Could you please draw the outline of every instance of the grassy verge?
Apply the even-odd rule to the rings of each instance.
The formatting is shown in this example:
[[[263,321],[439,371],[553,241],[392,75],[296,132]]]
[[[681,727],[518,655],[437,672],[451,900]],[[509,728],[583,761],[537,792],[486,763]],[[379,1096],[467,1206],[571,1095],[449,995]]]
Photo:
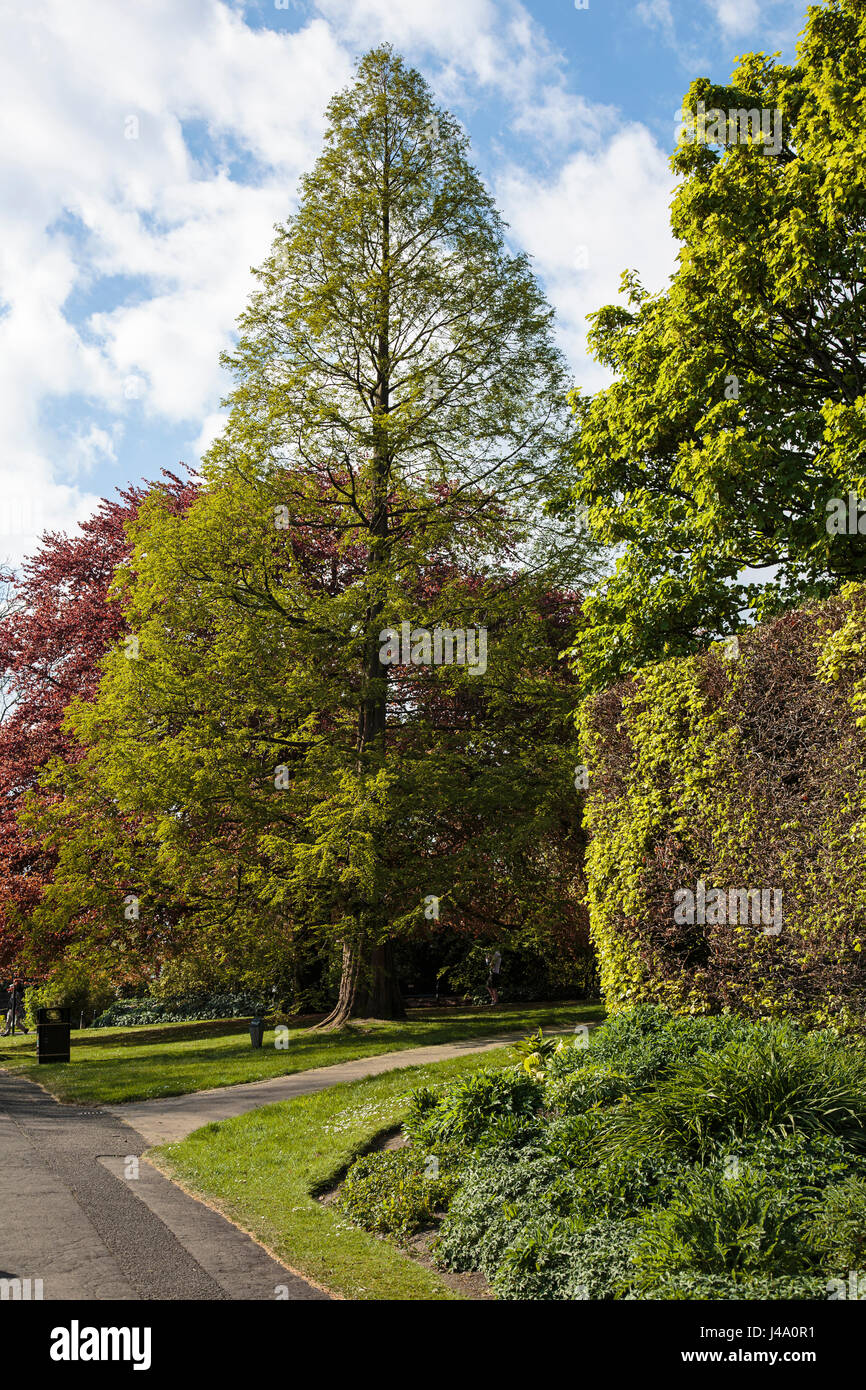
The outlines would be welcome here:
[[[366,1149],[377,1136],[402,1122],[409,1092],[417,1086],[440,1083],[485,1066],[502,1066],[516,1059],[514,1048],[506,1047],[480,1055],[463,1057],[354,1082],[266,1107],[225,1122],[204,1126],[182,1142],[153,1149],[146,1155],[161,1170],[207,1200],[248,1231],[288,1265],[337,1294],[356,1300],[448,1300],[459,1298],[434,1272],[422,1267],[393,1244],[350,1225],[336,1207],[324,1205],[314,1196],[334,1185],[353,1158]]]
[[[603,1009],[598,1005],[559,1002],[506,1005],[490,1008],[468,1008],[410,1011],[408,1019],[397,1022],[362,1020],[338,1033],[316,1033],[309,1025],[289,1031],[287,1047],[278,1049],[274,1030],[267,1032],[263,1049],[252,1049],[245,1020],[230,1020],[99,1030],[72,1030],[72,1061],[67,1065],[37,1064],[34,1035],[0,1039],[0,1066],[35,1078],[60,1100],[109,1103],[155,1098],[289,1074],[376,1054],[546,1028],[567,1029],[579,1021],[601,1020]]]

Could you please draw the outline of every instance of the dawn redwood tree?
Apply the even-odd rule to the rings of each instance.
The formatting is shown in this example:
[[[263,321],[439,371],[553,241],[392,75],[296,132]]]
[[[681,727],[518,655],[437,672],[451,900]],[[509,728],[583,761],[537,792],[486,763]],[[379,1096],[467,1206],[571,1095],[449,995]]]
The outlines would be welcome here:
[[[571,589],[587,563],[587,545],[551,544],[551,522],[540,516],[552,479],[562,470],[569,429],[564,368],[551,336],[551,313],[523,255],[510,255],[493,202],[467,159],[467,139],[452,116],[436,108],[422,78],[385,46],[363,58],[353,85],[331,102],[324,152],[302,184],[299,210],[279,231],[226,362],[236,376],[226,428],[203,463],[203,493],[182,519],[154,503],[140,514],[125,600],[142,659],[108,658],[100,701],[72,716],[88,754],[89,781],[128,813],[149,818],[163,873],[212,886],[239,913],[276,912],[341,946],[343,978],[330,1027],[360,1013],[394,1017],[403,1009],[389,960],[392,940],[448,876],[423,862],[446,844],[445,822],[464,846],[467,826],[497,815],[496,786],[527,829],[527,782],[540,760],[518,734],[514,698],[494,747],[489,712],[533,687],[529,728],[544,736],[543,670],[531,639],[520,654],[514,643],[539,625],[541,593]],[[425,677],[450,689],[451,711],[470,709],[458,752],[419,732],[432,698],[381,659],[385,628],[473,628],[488,622],[501,643],[488,662],[495,679],[460,666],[432,668]],[[504,833],[498,851],[489,841],[473,862],[488,884],[517,861]],[[561,744],[555,785],[573,798],[567,736],[549,719]],[[478,792],[473,815],[454,815],[454,787]],[[562,819],[551,792],[545,816]]]
[[[120,492],[118,501],[103,500],[93,516],[81,523],[76,534],[47,533],[37,551],[23,563],[20,574],[5,570],[1,577],[6,596],[0,619],[0,669],[4,688],[0,735],[0,969],[8,971],[20,962],[22,920],[38,904],[53,871],[56,856],[24,832],[20,817],[25,796],[36,790],[39,773],[52,759],[75,760],[82,753],[78,744],[62,727],[65,709],[73,698],[92,700],[101,677],[100,660],[127,629],[120,605],[108,601],[109,586],[131,549],[126,530],[149,489],[134,486]],[[181,508],[191,499],[193,487],[168,472],[159,490],[171,507]]]
[[[594,534],[622,550],[615,575],[586,602],[587,625],[576,648],[584,688],[597,690],[657,659],[697,650],[743,625],[827,594],[866,572],[866,515],[839,527],[833,501],[866,496],[866,8],[862,0],[833,0],[810,8],[795,67],[758,53],[741,58],[728,86],[697,79],[682,103],[694,116],[704,102],[708,142],[695,139],[696,126],[687,124],[671,163],[681,178],[672,206],[672,231],[682,244],[671,286],[654,296],[627,274],[628,305],[599,309],[590,337],[597,358],[616,374],[613,384],[591,397],[575,397],[577,494],[588,507]],[[780,113],[781,144],[743,141],[741,122],[729,113]]]
[[[437,544],[463,544],[471,557],[494,551],[505,508],[519,509],[563,440],[563,368],[550,336],[551,315],[523,256],[509,256],[493,203],[467,159],[467,141],[453,117],[436,109],[423,79],[386,46],[365,56],[352,87],[332,100],[324,152],[303,185],[300,209],[281,232],[260,276],[261,287],[241,321],[240,343],[228,361],[238,379],[227,429],[213,451],[212,468],[224,479],[257,472],[264,479],[278,462],[289,471],[282,503],[295,524],[335,536],[341,548],[363,551],[351,629],[337,645],[341,665],[360,666],[354,760],[357,777],[376,780],[385,760],[388,668],[380,662],[381,631],[388,606],[400,606],[402,581]],[[387,961],[388,923],[382,919],[372,869],[345,936],[343,978],[334,1024],[360,1009],[391,1017],[400,1007]]]

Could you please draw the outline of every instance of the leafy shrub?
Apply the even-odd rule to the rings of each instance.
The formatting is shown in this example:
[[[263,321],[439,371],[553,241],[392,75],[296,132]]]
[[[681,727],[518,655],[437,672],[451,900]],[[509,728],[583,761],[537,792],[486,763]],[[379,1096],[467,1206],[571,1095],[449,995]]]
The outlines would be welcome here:
[[[504,1071],[485,1068],[453,1083],[432,1099],[428,1089],[413,1094],[404,1128],[407,1137],[417,1145],[430,1147],[442,1142],[455,1142],[468,1147],[479,1140],[486,1129],[507,1116],[530,1118],[539,1109],[543,1096],[542,1086],[519,1068],[510,1068]]]
[[[422,1153],[447,1144],[455,1160],[433,1258],[452,1270],[482,1270],[500,1299],[825,1299],[833,1286],[829,1276],[866,1265],[866,1048],[831,1032],[807,1034],[794,1025],[737,1018],[675,1017],[651,1006],[611,1019],[585,1044],[548,1049],[531,1076],[521,1066],[482,1071],[440,1090],[423,1087],[412,1094],[405,1130]],[[404,1231],[404,1212],[413,1210],[410,1196],[391,1200],[386,1218],[375,1190],[357,1198],[358,1221]]]
[[[593,1160],[603,1121],[600,1111],[590,1110],[576,1115],[557,1115],[552,1117],[545,1128],[543,1147],[548,1154],[556,1158],[558,1162],[569,1168],[582,1167]]]
[[[821,605],[790,613],[740,635],[740,660],[728,662],[718,646],[692,656],[663,660],[585,702],[581,710],[581,757],[590,772],[584,815],[589,834],[586,868],[592,939],[598,949],[603,996],[612,1012],[650,1001],[683,1013],[715,1013],[724,1008],[755,1017],[801,1014],[812,1025],[862,1026],[866,1005],[866,838],[858,828],[866,819],[863,641],[866,585],[856,583]],[[674,921],[674,894],[701,879],[709,888],[754,885],[777,888],[783,892],[784,929],[774,937],[753,926]]]
[[[752,1270],[775,1274],[808,1272],[814,1261],[800,1239],[808,1213],[761,1171],[747,1167],[731,1179],[712,1171],[697,1169],[686,1178],[682,1192],[664,1207],[646,1213],[632,1252],[638,1286],[648,1290],[666,1276],[685,1270],[732,1276]]]
[[[522,1067],[530,1076],[543,1077],[545,1067],[553,1053],[563,1048],[563,1039],[552,1036],[544,1037],[542,1028],[540,1026],[536,1032],[516,1043],[514,1048],[522,1058]]]
[[[843,1139],[835,1135],[793,1133],[779,1135],[757,1132],[731,1145],[722,1143],[708,1156],[707,1163],[728,1177],[732,1168],[748,1168],[762,1173],[793,1199],[814,1204],[821,1201],[824,1191],[831,1186],[837,1184],[853,1169],[864,1168],[866,1161],[853,1155]]]
[[[734,1139],[761,1133],[837,1134],[853,1152],[866,1153],[866,1053],[843,1045],[830,1034],[802,1035],[787,1025],[756,1025],[750,1039],[730,1042],[718,1052],[699,1054],[691,1063],[678,1067],[652,1088],[634,1096],[612,1111],[605,1130],[610,1146],[669,1147],[698,1158],[722,1138]]]
[[[809,1245],[823,1261],[826,1268],[833,1272],[866,1269],[866,1178],[861,1174],[853,1174],[845,1180],[827,1188],[822,1202],[816,1211],[806,1236]]]
[[[476,1148],[479,1153],[487,1148],[506,1149],[517,1156],[521,1150],[529,1146],[539,1146],[544,1138],[546,1127],[542,1118],[536,1115],[528,1116],[521,1114],[507,1113],[494,1118],[478,1137]]]
[[[548,1081],[605,1064],[617,1073],[628,1077],[633,1086],[643,1086],[704,1051],[716,1051],[736,1039],[750,1037],[754,1026],[738,1016],[677,1016],[658,1006],[644,1005],[627,1012],[614,1015],[591,1033],[588,1039],[580,1038],[551,1056],[547,1069]]]
[[[694,1300],[816,1301],[828,1298],[828,1282],[823,1274],[776,1275],[750,1271],[736,1278],[730,1275],[708,1274],[687,1270],[669,1274],[660,1279],[643,1296],[654,1301],[663,1300],[669,1301]]]
[[[507,1147],[499,1151],[488,1150],[470,1165],[442,1223],[434,1249],[436,1260],[449,1268],[460,1270],[481,1269],[490,1280],[494,1278],[505,1249],[516,1240],[528,1222],[548,1217],[553,1220],[574,1215],[575,1209],[575,1185],[573,1175],[564,1171],[555,1159],[530,1148],[524,1150],[519,1163],[514,1162],[514,1153]]]
[[[544,1093],[544,1106],[557,1114],[572,1115],[581,1114],[595,1106],[612,1104],[629,1090],[629,1079],[603,1064],[595,1066],[587,1065],[578,1070],[549,1080]]]
[[[261,1010],[268,1011],[268,1002],[259,995],[237,993],[192,996],[161,1001],[150,998],[115,1003],[105,1010],[94,1022],[93,1027],[115,1027],[255,1016]]]
[[[610,1299],[622,1297],[629,1288],[631,1247],[636,1223],[629,1221],[597,1221],[589,1225],[560,1222],[548,1224],[536,1223],[524,1230],[506,1250],[492,1281],[496,1296],[503,1299]]]
[[[83,1014],[85,1022],[107,1007],[115,996],[115,990],[111,982],[88,964],[73,960],[59,962],[52,971],[50,979],[38,985],[28,987],[25,993],[25,1002],[28,1026],[35,1027],[39,1007],[64,1005],[72,1010],[72,1026],[77,1027]]]
[[[651,1155],[624,1151],[586,1162],[575,1175],[576,1208],[587,1221],[594,1216],[620,1219],[631,1216],[649,1207],[669,1201],[682,1175],[681,1164],[677,1158],[663,1153]]]
[[[437,1211],[445,1205],[456,1187],[458,1177],[456,1168],[441,1162],[430,1162],[436,1156],[424,1154],[407,1146],[396,1150],[387,1150],[359,1157],[349,1170],[340,1191],[339,1205],[356,1224],[370,1231],[405,1236],[431,1224]]]

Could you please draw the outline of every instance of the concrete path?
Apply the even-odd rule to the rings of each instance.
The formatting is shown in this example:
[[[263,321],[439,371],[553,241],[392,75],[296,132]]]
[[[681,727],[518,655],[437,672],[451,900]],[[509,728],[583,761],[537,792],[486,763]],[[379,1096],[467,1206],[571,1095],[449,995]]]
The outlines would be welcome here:
[[[289,1099],[344,1082],[349,1082],[397,1069],[421,1065],[497,1048],[527,1036],[524,1031],[494,1037],[480,1038],[380,1054],[256,1082],[244,1083],[177,1096],[139,1102],[130,1102],[106,1107],[113,1115],[131,1125],[153,1145],[176,1142],[206,1124],[227,1119],[265,1105]]]
[[[106,1111],[59,1104],[31,1081],[0,1073],[0,1278],[40,1280],[44,1300],[212,1300],[325,1299],[329,1296],[285,1268],[229,1221],[182,1191],[139,1157],[148,1144],[145,1137]]]

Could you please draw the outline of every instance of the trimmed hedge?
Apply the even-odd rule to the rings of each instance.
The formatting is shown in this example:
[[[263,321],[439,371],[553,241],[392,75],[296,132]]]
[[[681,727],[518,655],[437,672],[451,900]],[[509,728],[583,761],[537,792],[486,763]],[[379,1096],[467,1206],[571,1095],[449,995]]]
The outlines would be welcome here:
[[[731,660],[719,644],[699,655],[663,662],[587,702],[580,715],[583,756],[590,773],[586,801],[588,897],[592,937],[599,954],[603,995],[611,1012],[649,1001],[689,1014],[732,1010],[754,1016],[794,1015],[819,1025],[861,1026],[866,1008],[866,718],[866,585],[849,585],[836,598],[739,635],[739,655]],[[674,920],[681,889],[696,893],[698,881],[727,894],[732,888],[782,891],[782,929],[777,935],[758,924]]]

